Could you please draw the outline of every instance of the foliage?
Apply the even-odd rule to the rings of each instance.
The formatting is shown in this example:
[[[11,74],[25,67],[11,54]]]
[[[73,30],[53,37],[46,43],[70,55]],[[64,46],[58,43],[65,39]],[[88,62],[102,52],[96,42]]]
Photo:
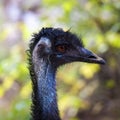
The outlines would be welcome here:
[[[78,34],[83,40],[85,46],[106,59],[108,65],[104,66],[101,66],[82,63],[73,63],[62,67],[58,69],[57,76],[57,86],[58,90],[59,106],[63,120],[79,120],[80,118],[84,120],[88,118],[94,120],[102,119],[107,120],[118,120],[120,117],[120,105],[118,105],[120,100],[120,96],[118,91],[120,90],[120,44],[119,40],[120,36],[120,4],[119,0],[76,0],[66,0],[62,1],[50,0],[45,0],[41,1],[37,0],[26,1],[18,0],[1,0],[0,3],[0,33],[1,31],[0,40],[0,120],[13,120],[17,119],[21,120],[25,120],[30,118],[31,89],[31,85],[29,75],[27,68],[27,56],[25,52],[28,48],[29,41],[31,38],[32,33],[36,32],[43,27],[61,27],[67,30],[69,29],[73,32]],[[110,107],[105,107],[106,105]]]

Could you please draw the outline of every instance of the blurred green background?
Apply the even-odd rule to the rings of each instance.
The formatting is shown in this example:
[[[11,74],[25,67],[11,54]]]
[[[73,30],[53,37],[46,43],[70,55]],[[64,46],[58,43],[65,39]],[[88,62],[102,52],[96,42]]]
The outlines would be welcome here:
[[[120,120],[120,1],[118,0],[53,0],[10,0],[0,0],[0,120],[29,120],[30,116],[31,92],[31,81],[29,76],[26,51],[32,34],[39,31],[43,27],[59,27],[65,30],[71,29],[72,32],[75,33],[82,38],[84,43],[85,47],[91,50],[105,59],[107,63],[105,66],[83,63],[73,63],[59,68],[56,78],[57,78],[58,100],[59,107],[62,120]]]

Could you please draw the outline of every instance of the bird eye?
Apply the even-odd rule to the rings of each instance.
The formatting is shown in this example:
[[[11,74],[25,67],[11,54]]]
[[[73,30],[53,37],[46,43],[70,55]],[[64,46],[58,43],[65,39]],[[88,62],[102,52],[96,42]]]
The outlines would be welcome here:
[[[56,45],[56,50],[59,52],[63,53],[67,50],[67,46],[65,45],[58,45],[57,47]]]

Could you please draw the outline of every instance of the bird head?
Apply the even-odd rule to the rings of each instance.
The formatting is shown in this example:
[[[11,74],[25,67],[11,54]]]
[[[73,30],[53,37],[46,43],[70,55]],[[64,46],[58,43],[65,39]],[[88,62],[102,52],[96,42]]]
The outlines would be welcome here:
[[[30,49],[31,53],[35,52],[38,57],[38,59],[43,58],[48,60],[54,65],[58,66],[63,64],[77,61],[82,62],[94,63],[101,64],[105,64],[105,61],[101,58],[89,50],[85,49],[83,45],[81,39],[79,39],[76,35],[71,33],[72,32],[66,31],[61,30],[63,29],[53,28],[43,28],[38,34],[34,34],[34,36],[32,40],[31,39]]]

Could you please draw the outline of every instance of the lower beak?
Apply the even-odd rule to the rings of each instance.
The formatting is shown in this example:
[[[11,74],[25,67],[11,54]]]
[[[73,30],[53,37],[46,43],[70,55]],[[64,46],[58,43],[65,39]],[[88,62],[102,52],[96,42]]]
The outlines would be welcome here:
[[[105,63],[104,59],[103,59],[90,51],[84,48],[80,48],[79,50],[80,56],[78,57],[78,61],[92,63],[101,64],[105,64]]]

